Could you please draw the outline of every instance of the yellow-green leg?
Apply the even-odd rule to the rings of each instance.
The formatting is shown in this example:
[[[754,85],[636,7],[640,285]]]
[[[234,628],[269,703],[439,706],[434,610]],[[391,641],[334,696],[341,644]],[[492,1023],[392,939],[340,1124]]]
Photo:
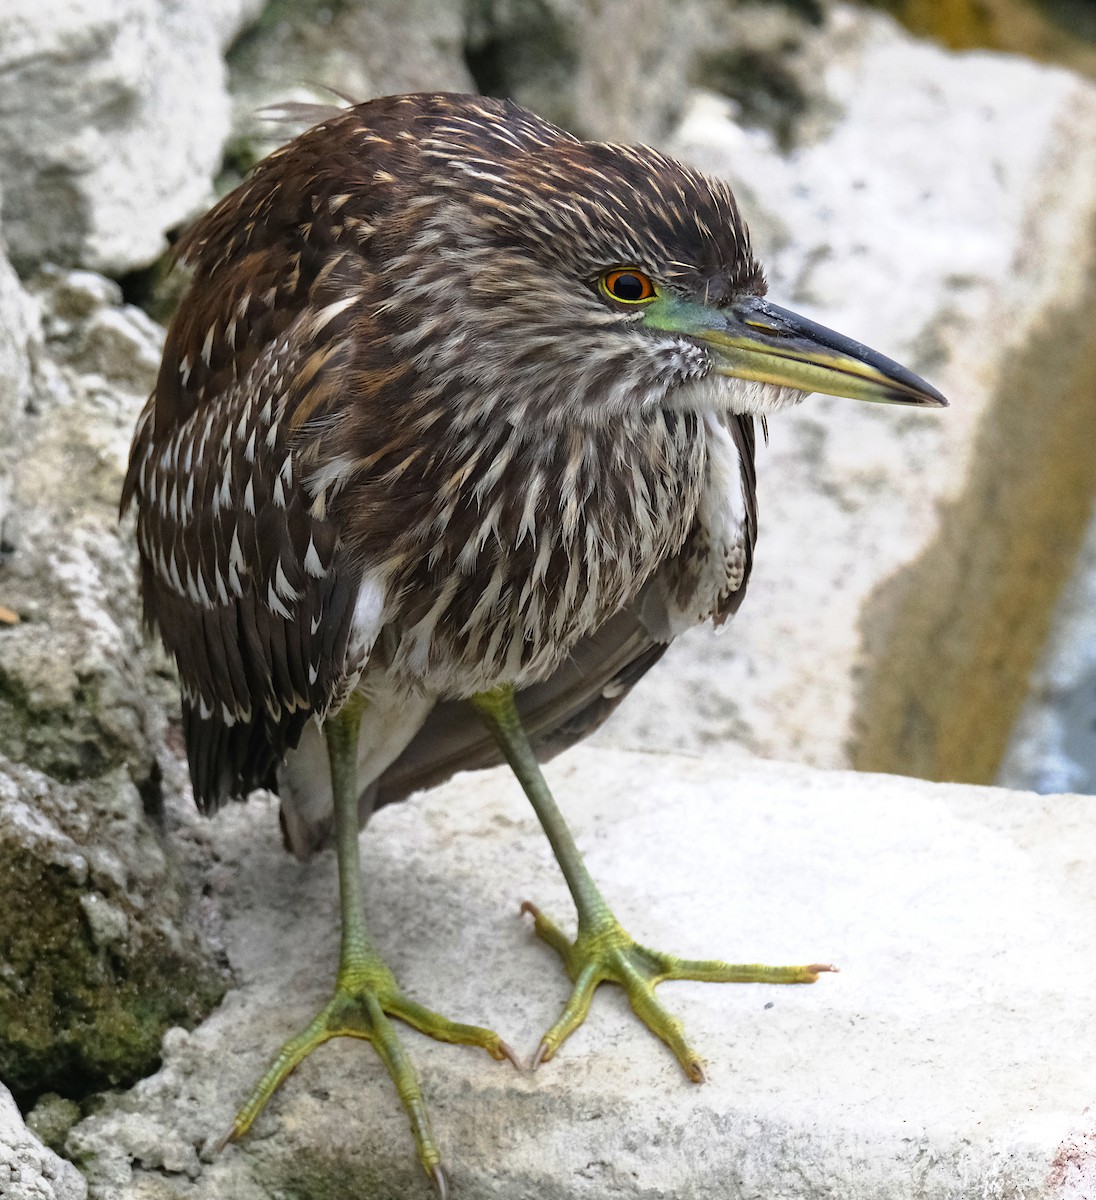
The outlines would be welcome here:
[[[578,919],[577,937],[572,941],[531,903],[522,904],[522,911],[533,915],[535,932],[560,954],[574,987],[561,1016],[543,1037],[533,1060],[534,1068],[552,1057],[564,1041],[586,1019],[596,986],[608,980],[623,986],[632,1008],[645,1025],[668,1045],[690,1079],[698,1083],[704,1079],[701,1060],[685,1039],[682,1023],[658,1002],[654,989],[662,980],[679,979],[721,982],[810,983],[834,967],[824,964],[773,967],[761,964],[731,964],[715,960],[685,960],[638,945],[616,920],[588,871],[566,823],[547,786],[516,709],[512,687],[503,686],[473,697],[471,701],[498,743],[540,819],[575,902]]]
[[[389,1017],[394,1017],[439,1041],[480,1046],[494,1058],[519,1064],[511,1049],[492,1030],[454,1022],[406,998],[368,935],[364,917],[359,844],[356,767],[359,725],[365,701],[356,695],[324,726],[332,777],[342,930],[339,963],[333,997],[303,1031],[287,1041],[237,1114],[223,1144],[243,1136],[280,1085],[306,1056],[329,1039],[344,1036],[370,1041],[394,1083],[408,1117],[421,1163],[443,1198],[447,1195],[447,1180],[416,1074]]]

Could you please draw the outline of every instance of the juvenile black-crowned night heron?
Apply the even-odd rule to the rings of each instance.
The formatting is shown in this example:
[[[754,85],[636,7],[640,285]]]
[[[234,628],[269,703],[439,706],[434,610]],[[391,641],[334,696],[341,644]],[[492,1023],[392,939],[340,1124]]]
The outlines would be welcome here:
[[[445,1179],[416,1078],[388,1016],[442,1040],[479,1045],[500,1060],[511,1053],[495,1032],[452,1022],[405,998],[365,932],[357,833],[374,808],[460,770],[508,760],[543,824],[578,908],[574,941],[530,905],[537,933],[562,954],[574,991],[534,1057],[546,1062],[583,1019],[598,982],[621,984],[642,1022],[667,1043],[691,1080],[702,1079],[700,1061],[653,991],[661,979],[810,982],[825,968],[687,962],[637,945],[616,921],[585,867],[537,764],[597,726],[678,633],[705,619],[724,623],[743,600],[756,536],[754,422],[818,391],[873,401],[940,407],[945,400],[917,376],[871,350],[771,304],[730,189],[649,149],[580,141],[509,102],[447,94],[385,98],[335,113],[278,151],[186,234],[177,251],[194,276],[171,327],[156,388],[136,431],[122,508],[136,507],[145,611],[179,665],[186,744],[195,797],[203,812],[261,786],[279,792],[286,844],[304,858],[335,835],[340,878],[342,943],[334,999],[280,1053],[237,1116],[231,1135],[241,1136],[290,1070],[320,1043],[339,1034],[370,1039],[398,1087],[425,1169],[444,1191]]]

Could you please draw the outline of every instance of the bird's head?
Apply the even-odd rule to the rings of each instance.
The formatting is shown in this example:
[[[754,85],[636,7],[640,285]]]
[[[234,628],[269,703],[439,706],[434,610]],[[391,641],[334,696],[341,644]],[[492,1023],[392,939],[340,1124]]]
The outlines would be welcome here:
[[[416,97],[405,177],[415,177],[415,198],[400,214],[389,265],[392,290],[388,306],[399,328],[400,354],[413,356],[427,374],[477,397],[473,417],[503,409],[514,425],[602,421],[652,406],[768,414],[817,392],[887,403],[943,407],[945,398],[913,373],[865,346],[768,302],[763,275],[730,188],[651,149],[580,141],[510,103],[478,98]]]

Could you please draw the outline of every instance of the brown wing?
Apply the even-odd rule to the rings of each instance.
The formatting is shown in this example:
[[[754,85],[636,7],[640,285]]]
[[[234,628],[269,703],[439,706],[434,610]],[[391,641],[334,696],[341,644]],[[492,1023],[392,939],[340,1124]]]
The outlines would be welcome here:
[[[196,800],[204,810],[273,781],[275,764],[297,741],[307,718],[340,698],[360,665],[351,641],[352,615],[361,575],[348,560],[327,510],[328,489],[304,486],[312,451],[299,428],[345,390],[361,333],[360,314],[369,297],[367,257],[369,189],[360,188],[352,214],[335,191],[350,165],[337,161],[338,139],[328,139],[311,157],[308,136],[296,148],[292,171],[313,173],[313,186],[283,186],[286,165],[277,155],[198,223],[179,244],[179,255],[195,276],[169,333],[156,388],[137,425],[121,509],[136,508],[144,612],[179,665],[187,749]]]

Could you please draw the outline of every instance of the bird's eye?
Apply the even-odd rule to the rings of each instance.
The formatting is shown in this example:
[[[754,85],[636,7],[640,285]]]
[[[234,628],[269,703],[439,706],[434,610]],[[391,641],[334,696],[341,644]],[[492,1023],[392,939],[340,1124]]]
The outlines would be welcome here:
[[[599,287],[603,294],[612,299],[629,304],[637,304],[656,299],[658,294],[655,284],[645,273],[634,269],[624,268],[607,271],[599,278]]]

